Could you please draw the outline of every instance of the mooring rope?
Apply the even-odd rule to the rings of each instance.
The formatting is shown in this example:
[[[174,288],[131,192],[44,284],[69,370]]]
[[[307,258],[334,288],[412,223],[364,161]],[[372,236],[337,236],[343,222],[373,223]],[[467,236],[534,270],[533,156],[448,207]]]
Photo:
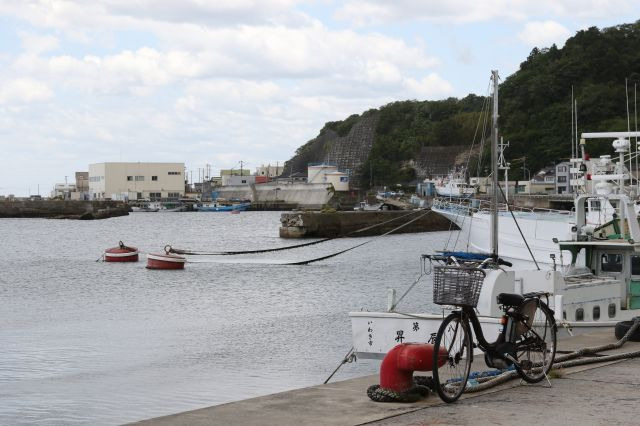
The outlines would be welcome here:
[[[186,255],[231,255],[250,254],[254,254],[268,252],[272,252],[291,249],[303,247],[317,244],[325,242],[336,238],[334,237],[330,238],[327,238],[311,242],[294,245],[268,249],[249,250],[239,251],[221,251],[211,252],[199,251],[195,251],[180,249],[171,248],[170,251],[172,253]]]
[[[510,207],[503,190],[501,186],[497,185],[502,195],[506,205],[507,210],[508,210],[512,217],[521,236],[525,244],[534,263],[537,269],[540,270],[540,266],[539,266],[531,249],[527,241],[513,212]]]
[[[303,261],[284,263],[284,265],[306,265],[331,258],[339,255],[354,249],[362,246],[376,240],[376,238],[388,235],[420,219],[425,216],[431,212],[431,210],[427,210],[425,213],[395,228],[389,231],[374,238],[361,243],[344,250],[328,255],[317,258],[312,259]]]
[[[182,249],[170,248],[171,253],[186,255],[208,255],[212,256],[219,255],[223,256],[228,255],[256,254],[261,253],[281,251],[309,246],[344,237],[363,232],[409,216],[422,210],[413,210],[406,214],[389,219],[357,230],[351,231],[341,236],[321,239],[311,242],[287,246],[265,249],[234,251],[213,251],[209,252],[205,251],[197,251]]]

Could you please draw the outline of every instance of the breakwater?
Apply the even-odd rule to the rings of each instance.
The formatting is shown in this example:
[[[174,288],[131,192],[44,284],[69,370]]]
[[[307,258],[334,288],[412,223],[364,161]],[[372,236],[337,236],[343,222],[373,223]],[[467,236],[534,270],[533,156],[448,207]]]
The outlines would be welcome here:
[[[281,238],[328,238],[344,236],[371,236],[384,234],[422,215],[419,219],[396,231],[398,233],[409,233],[439,231],[447,231],[451,229],[458,229],[456,225],[440,215],[421,210],[412,214],[407,210],[401,211],[347,211],[325,212],[299,211],[281,214],[279,234]],[[377,224],[381,225],[361,232],[354,232]]]
[[[129,208],[124,202],[110,201],[90,201],[68,200],[6,200],[0,202],[0,218],[39,218],[72,219],[86,220],[101,219],[118,216],[129,215]]]

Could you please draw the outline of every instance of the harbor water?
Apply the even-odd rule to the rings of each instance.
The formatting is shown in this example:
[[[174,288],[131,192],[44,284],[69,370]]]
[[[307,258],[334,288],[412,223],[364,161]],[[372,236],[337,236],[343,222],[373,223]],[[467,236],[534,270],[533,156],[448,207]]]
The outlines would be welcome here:
[[[294,250],[239,256],[190,256],[184,271],[147,271],[144,253],[161,251],[167,243],[176,248],[211,251],[261,249],[300,243],[278,238],[279,212],[244,212],[238,215],[223,213],[140,213],[99,221],[28,219],[0,219],[3,246],[0,290],[0,424],[32,423],[47,424],[91,423],[96,424],[118,424],[323,383],[352,345],[348,311],[385,309],[387,288],[396,288],[400,295],[421,273],[420,255],[443,247],[450,237],[448,232],[394,235],[362,239],[340,239]],[[140,263],[96,263],[105,248],[116,246],[119,240],[141,249]],[[403,313],[428,310],[430,279],[426,276],[401,305]],[[334,381],[377,372],[378,361],[360,360],[342,367]],[[342,250],[370,239],[370,243],[336,257],[306,266],[290,266],[283,263],[314,258]]]

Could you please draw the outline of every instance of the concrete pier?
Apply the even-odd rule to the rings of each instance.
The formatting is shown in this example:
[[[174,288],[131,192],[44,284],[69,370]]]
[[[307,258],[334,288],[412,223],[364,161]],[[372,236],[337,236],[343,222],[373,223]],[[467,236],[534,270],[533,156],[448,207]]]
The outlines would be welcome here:
[[[398,233],[407,233],[458,230],[457,226],[444,217],[426,210],[418,210],[413,213],[406,210],[399,211],[357,211],[324,213],[320,212],[300,212],[282,213],[281,218],[280,238],[299,238],[306,237],[321,238],[345,236],[370,236],[383,234],[421,216],[421,218],[394,232]],[[391,220],[397,219],[363,232],[354,233],[364,228]]]
[[[445,404],[435,394],[417,403],[375,403],[366,396],[366,387],[380,382],[376,375],[338,382],[215,406],[140,422],[144,425],[356,425],[364,424],[421,425],[433,424],[444,425],[538,425],[542,424],[583,425],[599,424],[618,425],[640,424],[638,417],[640,402],[640,358],[561,369],[552,376],[550,389],[546,382],[530,385],[517,379],[483,392],[466,394],[455,404]],[[608,330],[559,341],[559,350],[572,350],[614,342],[613,330]],[[640,351],[640,343],[628,342],[619,349],[605,352],[609,354]],[[487,369],[481,357],[476,357],[472,370]]]
[[[95,219],[101,219],[129,214],[129,208],[124,202],[110,201],[87,201],[65,200],[4,200],[0,202],[0,218],[41,218],[74,219],[88,220]]]

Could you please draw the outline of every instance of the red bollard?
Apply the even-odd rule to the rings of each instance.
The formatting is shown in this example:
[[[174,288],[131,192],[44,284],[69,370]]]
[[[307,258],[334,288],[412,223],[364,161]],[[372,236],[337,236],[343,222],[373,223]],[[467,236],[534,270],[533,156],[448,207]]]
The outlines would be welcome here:
[[[396,346],[387,353],[381,365],[380,372],[380,387],[398,392],[405,392],[413,387],[413,371],[432,371],[433,363],[433,353],[434,347],[432,344],[410,343],[404,343]],[[442,347],[440,350],[443,355],[443,363],[446,359],[446,350]]]

